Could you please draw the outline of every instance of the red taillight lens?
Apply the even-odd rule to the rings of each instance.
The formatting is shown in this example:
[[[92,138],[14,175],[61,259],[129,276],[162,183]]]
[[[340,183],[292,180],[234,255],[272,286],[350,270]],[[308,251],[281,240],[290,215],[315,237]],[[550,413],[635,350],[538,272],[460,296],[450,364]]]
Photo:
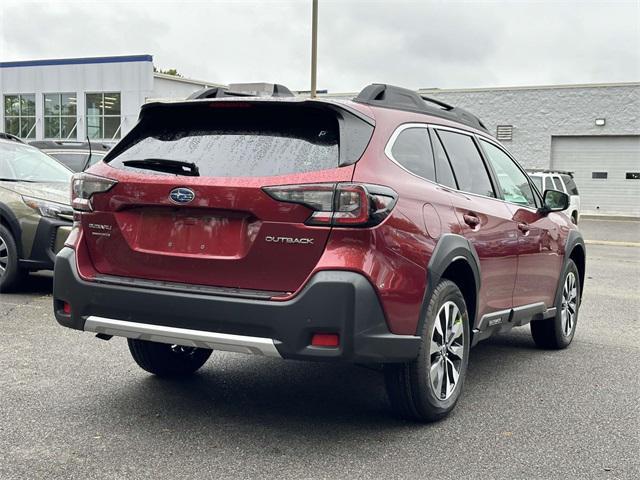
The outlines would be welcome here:
[[[317,347],[327,347],[334,348],[339,347],[339,335],[331,333],[316,333],[312,336],[311,345]]]
[[[93,207],[91,201],[92,196],[96,193],[101,193],[106,192],[114,186],[117,182],[113,180],[85,173],[79,173],[74,175],[72,179],[71,202],[73,209],[77,211],[92,211]]]
[[[62,309],[64,314],[70,315],[71,313],[71,305],[67,302],[63,302],[63,307]]]
[[[391,188],[374,185],[347,183],[339,183],[337,184],[308,184],[270,187],[264,187],[263,190],[270,196],[276,200],[284,202],[302,204],[314,211],[305,223],[308,225],[323,226],[366,227],[378,225],[390,212],[396,203],[397,195]]]

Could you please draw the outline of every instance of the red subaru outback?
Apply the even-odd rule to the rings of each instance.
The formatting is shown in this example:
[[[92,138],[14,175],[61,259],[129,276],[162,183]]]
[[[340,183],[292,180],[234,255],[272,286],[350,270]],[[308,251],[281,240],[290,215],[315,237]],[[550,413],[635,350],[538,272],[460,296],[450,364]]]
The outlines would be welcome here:
[[[580,233],[562,211],[568,207],[568,196],[555,190],[540,193],[517,162],[471,113],[397,87],[374,83],[351,101],[295,98],[278,85],[270,97],[250,96],[239,90],[210,89],[194,100],[144,105],[137,125],[112,149],[103,162],[74,177],[72,195],[76,226],[55,264],[54,305],[57,322],[67,327],[97,333],[99,338],[126,337],[133,358],[143,369],[158,375],[185,375],[198,370],[215,349],[291,359],[383,364],[391,404],[402,415],[419,420],[437,420],[452,411],[462,391],[471,346],[490,335],[529,323],[535,343],[544,348],[565,348],[574,336],[584,279],[585,249]]]

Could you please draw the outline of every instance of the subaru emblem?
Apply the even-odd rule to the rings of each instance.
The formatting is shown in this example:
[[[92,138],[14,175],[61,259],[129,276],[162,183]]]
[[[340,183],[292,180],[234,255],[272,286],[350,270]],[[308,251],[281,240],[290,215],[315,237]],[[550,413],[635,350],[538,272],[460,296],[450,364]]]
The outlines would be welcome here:
[[[169,197],[172,202],[177,203],[184,204],[193,201],[195,197],[195,193],[190,189],[182,187],[174,189],[170,192]]]

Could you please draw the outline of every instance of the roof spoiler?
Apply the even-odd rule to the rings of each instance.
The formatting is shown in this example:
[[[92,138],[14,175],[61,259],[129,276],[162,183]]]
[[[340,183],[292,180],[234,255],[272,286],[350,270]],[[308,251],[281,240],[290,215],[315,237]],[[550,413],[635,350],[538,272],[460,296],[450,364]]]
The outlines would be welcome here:
[[[489,133],[486,127],[480,119],[471,113],[461,108],[453,106],[441,101],[421,95],[415,91],[408,89],[391,85],[383,84],[371,84],[363,89],[353,100],[356,102],[373,106],[391,108],[425,114],[439,117],[458,122],[483,131]]]
[[[294,94],[286,87],[280,84],[262,83],[239,83],[237,84],[231,84],[227,87],[206,87],[191,94],[187,99],[225,98],[232,97],[294,97]]]

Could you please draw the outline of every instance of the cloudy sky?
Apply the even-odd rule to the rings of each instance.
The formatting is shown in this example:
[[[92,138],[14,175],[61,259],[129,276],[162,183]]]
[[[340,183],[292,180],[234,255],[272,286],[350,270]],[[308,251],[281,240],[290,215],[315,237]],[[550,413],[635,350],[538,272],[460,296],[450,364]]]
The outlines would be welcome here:
[[[318,87],[336,91],[354,91],[371,82],[393,83],[413,88],[430,87],[445,88],[599,82],[640,81],[640,1],[451,1],[320,1]],[[0,0],[0,61],[33,59],[149,53],[159,68],[177,68],[184,76],[220,83],[255,81],[279,82],[297,90],[309,88],[311,0],[281,1],[89,1],[59,1],[39,2]]]

